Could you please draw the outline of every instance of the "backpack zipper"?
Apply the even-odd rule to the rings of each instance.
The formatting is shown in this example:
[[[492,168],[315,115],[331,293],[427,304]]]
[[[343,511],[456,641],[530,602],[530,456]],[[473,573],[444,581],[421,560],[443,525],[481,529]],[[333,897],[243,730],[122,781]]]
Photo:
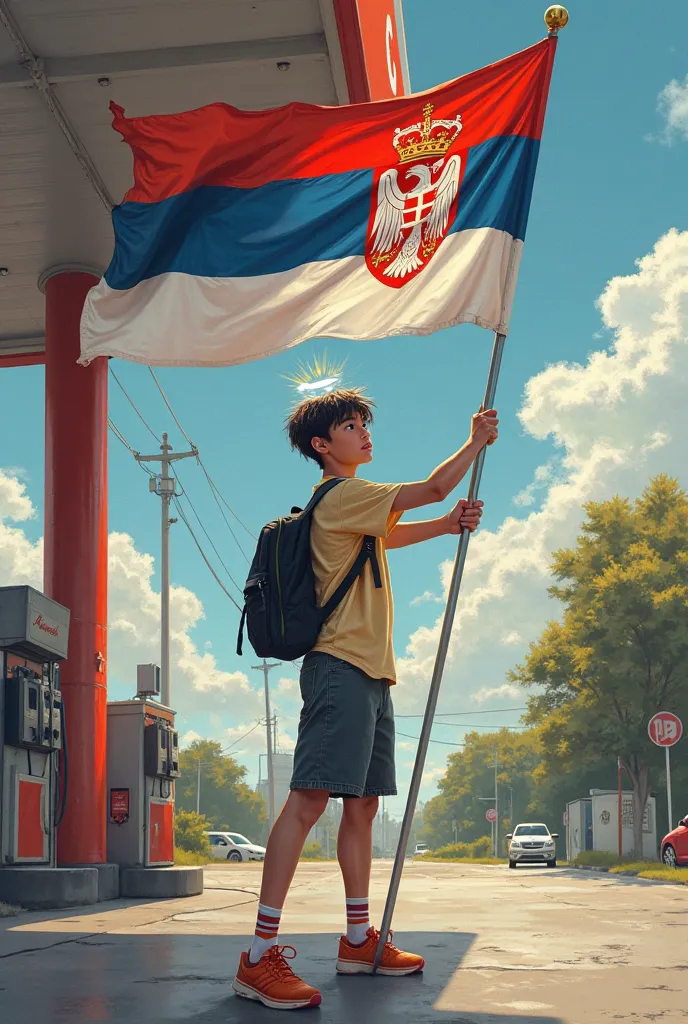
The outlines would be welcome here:
[[[279,522],[275,559],[275,565],[276,579],[278,594],[278,598],[280,613],[281,635],[283,642],[285,639],[285,626],[282,601],[282,594],[279,565],[279,545],[282,531],[283,521],[280,517]]]

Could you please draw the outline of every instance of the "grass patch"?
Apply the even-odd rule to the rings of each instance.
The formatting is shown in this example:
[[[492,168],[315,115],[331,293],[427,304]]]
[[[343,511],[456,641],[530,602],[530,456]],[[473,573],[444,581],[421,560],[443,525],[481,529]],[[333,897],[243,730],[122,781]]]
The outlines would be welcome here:
[[[654,880],[668,881],[677,884],[688,884],[688,868],[672,868],[660,865],[655,865],[649,868],[645,868],[638,872],[638,877]]]
[[[174,854],[174,864],[177,866],[204,866],[210,863],[210,858],[203,854],[176,848]]]
[[[455,863],[483,865],[502,865],[506,863],[506,858],[484,857],[458,856],[450,857],[446,856],[438,857],[431,854],[427,854],[411,858],[414,863],[430,862],[437,863]]]
[[[667,881],[679,884],[688,884],[688,868],[670,868],[656,861],[634,861],[631,857],[627,857],[619,859],[617,855],[600,851],[588,851],[578,855],[573,862],[574,866],[595,867],[607,868],[611,874],[631,874],[638,877],[651,880]]]
[[[21,911],[20,907],[0,902],[0,919],[18,916]]]

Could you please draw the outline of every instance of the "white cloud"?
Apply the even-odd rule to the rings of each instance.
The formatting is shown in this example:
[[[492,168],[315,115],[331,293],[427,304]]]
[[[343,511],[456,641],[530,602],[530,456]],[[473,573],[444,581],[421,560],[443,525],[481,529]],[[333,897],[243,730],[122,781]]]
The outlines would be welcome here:
[[[203,738],[198,733],[193,730],[188,730],[180,737],[180,744],[181,748],[188,748],[195,742]]]
[[[552,551],[575,543],[583,516],[582,504],[589,500],[605,500],[617,493],[633,497],[639,495],[651,476],[666,471],[688,485],[685,439],[688,434],[688,403],[684,400],[688,382],[688,233],[671,229],[637,265],[635,272],[610,279],[597,302],[610,345],[591,354],[585,363],[556,363],[527,381],[519,418],[527,434],[556,446],[557,476],[549,481],[539,509],[507,517],[495,531],[484,530],[472,540],[438,710],[452,710],[471,697],[476,679],[494,679],[500,698],[517,695],[496,685],[518,659],[516,635],[523,647],[538,636],[547,620],[558,616],[558,603],[547,596]],[[413,632],[403,656],[398,661],[399,679],[394,701],[399,712],[415,713],[424,709],[442,621]],[[441,567],[441,581],[446,596],[452,566],[448,563]]]
[[[410,603],[411,606],[415,607],[427,602],[442,603],[443,599],[436,594],[430,591],[425,591],[424,593],[412,599]]]
[[[553,479],[557,464],[553,459],[548,462],[536,468],[533,479],[524,489],[513,498],[513,504],[521,507],[533,505],[536,500],[535,496],[536,492],[546,489]]]
[[[682,82],[674,78],[663,88],[658,97],[658,108],[664,120],[664,126],[659,139],[666,144],[671,144],[678,139],[688,140],[688,74]]]
[[[522,643],[522,638],[520,633],[514,629],[502,635],[500,642],[504,645],[510,646],[511,645],[518,645]]]
[[[276,695],[285,699],[300,699],[300,691],[299,680],[292,678],[279,678]]]
[[[479,689],[471,694],[471,700],[481,703],[497,699],[507,699],[525,698],[524,691],[517,686],[508,683],[500,686],[491,688],[485,687]]]

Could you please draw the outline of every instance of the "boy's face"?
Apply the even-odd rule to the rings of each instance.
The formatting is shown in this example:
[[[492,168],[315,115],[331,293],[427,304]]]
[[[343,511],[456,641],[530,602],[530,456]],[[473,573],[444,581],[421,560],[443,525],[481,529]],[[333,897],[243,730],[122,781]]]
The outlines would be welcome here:
[[[330,438],[314,438],[312,443],[314,448],[323,458],[327,458],[342,466],[358,466],[372,461],[373,455],[373,448],[370,432],[359,413],[330,429]]]

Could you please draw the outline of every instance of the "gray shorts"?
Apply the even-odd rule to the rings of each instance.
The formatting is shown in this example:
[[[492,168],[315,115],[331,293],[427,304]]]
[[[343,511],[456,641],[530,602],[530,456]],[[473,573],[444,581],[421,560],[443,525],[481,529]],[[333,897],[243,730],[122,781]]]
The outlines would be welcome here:
[[[327,789],[332,797],[390,796],[397,795],[394,760],[395,732],[393,709],[389,682],[373,679],[349,663],[325,653],[311,652],[305,657],[300,675],[300,686],[303,703],[295,752],[291,789]]]

